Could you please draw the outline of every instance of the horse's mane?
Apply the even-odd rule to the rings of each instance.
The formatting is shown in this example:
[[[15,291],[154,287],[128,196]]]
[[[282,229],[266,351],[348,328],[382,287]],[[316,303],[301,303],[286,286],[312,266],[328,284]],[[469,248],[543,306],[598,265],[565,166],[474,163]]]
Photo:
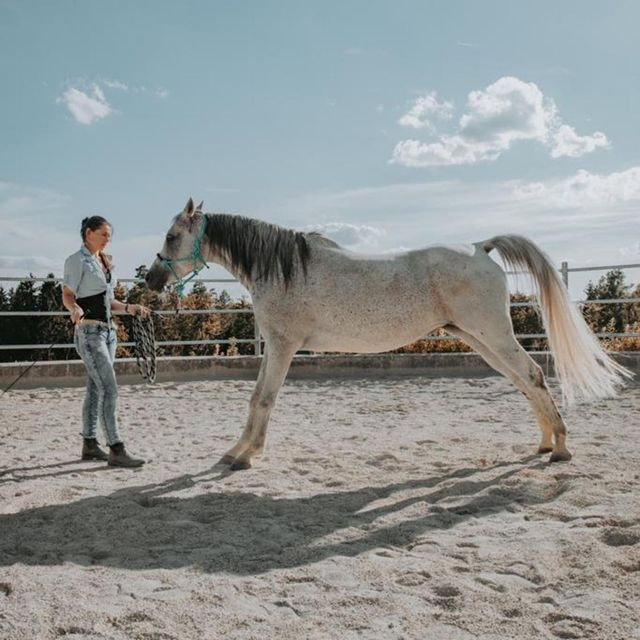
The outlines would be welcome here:
[[[205,234],[212,249],[217,250],[224,254],[229,261],[232,269],[240,271],[243,276],[253,281],[260,279],[269,280],[281,278],[286,286],[291,283],[300,267],[306,277],[310,251],[307,239],[312,235],[283,228],[273,224],[237,215],[223,214],[206,214],[207,220]]]

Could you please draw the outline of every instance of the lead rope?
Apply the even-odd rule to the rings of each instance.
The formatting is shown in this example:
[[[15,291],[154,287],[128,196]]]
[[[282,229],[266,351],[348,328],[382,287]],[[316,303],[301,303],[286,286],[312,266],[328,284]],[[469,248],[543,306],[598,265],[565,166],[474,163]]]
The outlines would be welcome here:
[[[156,349],[154,325],[152,317],[153,313],[145,318],[136,315],[132,317],[132,324],[136,359],[139,372],[144,380],[151,384],[155,382],[156,374]]]

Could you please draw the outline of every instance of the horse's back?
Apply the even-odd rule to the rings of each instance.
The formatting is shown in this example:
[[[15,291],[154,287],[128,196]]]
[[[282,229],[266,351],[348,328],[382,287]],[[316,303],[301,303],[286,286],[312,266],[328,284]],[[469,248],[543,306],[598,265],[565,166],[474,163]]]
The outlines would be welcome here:
[[[340,291],[351,294],[352,283],[362,287],[362,296],[369,296],[383,290],[386,295],[406,295],[423,293],[435,287],[459,285],[463,283],[495,282],[504,280],[504,272],[479,244],[448,246],[432,246],[421,249],[389,254],[370,255],[354,253],[338,247],[322,247],[322,251],[313,251],[309,271],[310,280],[321,289],[327,281],[336,283]]]

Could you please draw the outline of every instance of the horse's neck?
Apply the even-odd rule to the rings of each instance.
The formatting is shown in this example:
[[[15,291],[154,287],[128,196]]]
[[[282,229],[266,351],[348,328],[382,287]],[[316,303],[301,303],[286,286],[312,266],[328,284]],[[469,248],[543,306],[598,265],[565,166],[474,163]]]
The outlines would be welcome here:
[[[252,291],[252,282],[249,278],[250,274],[245,274],[239,266],[234,264],[231,258],[229,251],[224,247],[213,246],[209,238],[206,238],[205,261],[221,266],[240,282],[247,290]],[[227,220],[232,219],[234,216],[227,214],[207,214],[214,224],[215,222],[215,217]]]
[[[207,251],[209,260],[222,266],[239,280],[250,292],[257,283],[275,282],[282,280],[286,286],[293,280],[298,270],[306,271],[309,251],[305,238],[292,230],[285,229],[269,223],[244,217],[221,214],[209,214],[209,222],[207,228]]]
[[[223,249],[212,247],[208,244],[205,259],[208,263],[212,263],[221,266],[240,282],[244,287],[251,291],[251,282],[240,269],[234,266],[226,253],[227,252]]]

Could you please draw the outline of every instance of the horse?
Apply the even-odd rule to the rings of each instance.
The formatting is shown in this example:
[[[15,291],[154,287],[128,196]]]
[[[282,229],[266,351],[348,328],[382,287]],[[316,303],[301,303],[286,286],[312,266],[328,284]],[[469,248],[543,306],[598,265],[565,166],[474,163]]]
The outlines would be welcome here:
[[[612,396],[630,372],[607,355],[570,299],[557,270],[543,251],[529,239],[515,235],[501,235],[460,247],[435,246],[393,254],[365,255],[354,253],[316,232],[300,232],[239,215],[206,213],[189,198],[182,212],[173,219],[162,248],[145,276],[149,289],[159,291],[172,282],[181,287],[211,261],[222,266],[240,281],[251,295],[255,317],[264,340],[264,353],[250,402],[247,423],[237,443],[219,460],[233,470],[250,468],[254,458],[263,452],[270,414],[295,353],[300,350],[359,353],[385,352],[406,345],[440,328],[466,342],[494,369],[511,380],[529,401],[542,435],[537,454],[550,453],[550,462],[572,459],[566,444],[567,428],[547,387],[543,372],[516,340],[509,313],[509,298],[505,271],[488,255],[495,249],[508,269],[528,270],[535,287],[564,401],[571,403],[578,397],[586,400]]]

